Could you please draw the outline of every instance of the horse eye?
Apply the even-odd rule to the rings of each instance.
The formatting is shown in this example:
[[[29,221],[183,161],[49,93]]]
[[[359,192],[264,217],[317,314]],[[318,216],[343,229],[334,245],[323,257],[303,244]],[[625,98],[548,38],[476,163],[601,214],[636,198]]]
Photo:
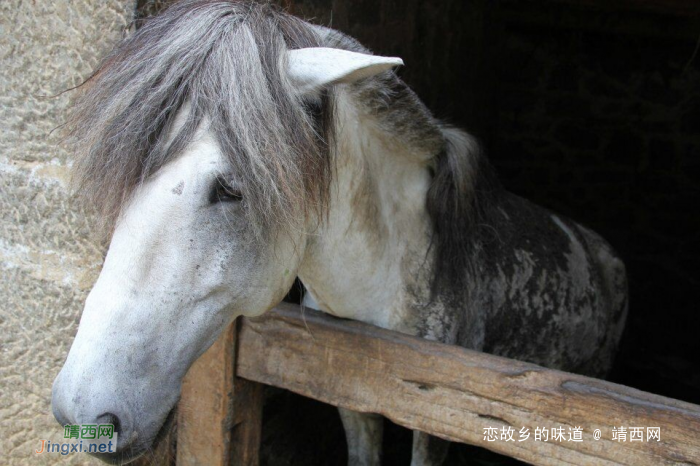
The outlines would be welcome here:
[[[230,185],[225,179],[217,178],[214,184],[210,197],[210,202],[213,204],[220,202],[240,202],[243,198],[241,191],[230,186]]]

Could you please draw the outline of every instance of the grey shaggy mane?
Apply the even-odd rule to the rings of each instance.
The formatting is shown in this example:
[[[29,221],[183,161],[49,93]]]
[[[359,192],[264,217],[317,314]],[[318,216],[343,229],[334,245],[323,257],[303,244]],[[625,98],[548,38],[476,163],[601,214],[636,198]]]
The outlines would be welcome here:
[[[184,149],[205,117],[231,167],[252,222],[261,233],[284,230],[314,212],[323,218],[327,207],[335,137],[332,93],[325,94],[318,102],[304,102],[293,90],[286,77],[285,50],[323,46],[370,53],[355,40],[336,31],[312,25],[263,3],[221,0],[185,0],[174,4],[159,16],[145,21],[142,27],[113,50],[84,85],[85,91],[67,124],[80,156],[74,171],[80,196],[99,211],[108,232],[136,187]],[[489,167],[476,145],[465,133],[441,125],[415,95],[392,71],[356,83],[352,89],[355,98],[375,115],[386,131],[435,154],[430,169],[434,179],[425,203],[433,221],[432,248],[434,252],[432,297],[458,302],[466,291],[466,277],[481,239],[480,233],[495,185]],[[187,103],[190,107],[185,124],[173,138],[169,138],[176,114]]]
[[[136,187],[185,148],[205,116],[211,130],[237,178],[233,180],[242,192],[253,223],[262,233],[274,225],[287,225],[326,204],[330,174],[330,159],[327,142],[332,140],[331,126],[323,124],[331,113],[330,99],[322,99],[321,104],[302,102],[286,78],[285,50],[319,46],[320,39],[307,23],[267,5],[241,2],[200,0],[175,3],[163,14],[147,21],[137,32],[123,40],[105,59],[86,84],[86,92],[77,103],[69,123],[70,134],[78,146],[79,159],[75,171],[80,196],[97,209],[109,230]],[[175,136],[170,135],[176,115],[186,102],[190,109],[185,122]]]

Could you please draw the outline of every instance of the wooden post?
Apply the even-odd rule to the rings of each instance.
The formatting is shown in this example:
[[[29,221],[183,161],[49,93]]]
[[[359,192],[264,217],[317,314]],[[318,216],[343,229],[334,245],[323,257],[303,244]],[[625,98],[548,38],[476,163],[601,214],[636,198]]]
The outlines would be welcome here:
[[[262,385],[235,377],[238,325],[235,323],[230,326],[208,351],[201,356],[190,369],[183,382],[181,399],[178,408],[177,453],[177,465],[240,466],[257,466],[258,459],[262,411]]]
[[[264,397],[264,385],[241,378],[235,376],[234,383],[234,393],[233,426],[231,435],[230,458],[230,465],[237,466],[255,466],[259,464],[262,424],[262,413]]]

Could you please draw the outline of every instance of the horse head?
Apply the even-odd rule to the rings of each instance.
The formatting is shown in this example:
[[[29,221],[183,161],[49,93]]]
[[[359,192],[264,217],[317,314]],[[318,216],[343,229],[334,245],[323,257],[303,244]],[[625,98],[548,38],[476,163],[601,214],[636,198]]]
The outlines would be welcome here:
[[[114,49],[91,79],[72,123],[74,137],[81,143],[84,155],[76,165],[82,194],[110,224],[111,240],[101,273],[87,299],[76,337],[53,387],[53,411],[60,424],[114,424],[119,436],[116,454],[102,458],[119,462],[135,457],[152,446],[179,397],[181,382],[189,367],[237,316],[257,316],[279,303],[291,287],[304,257],[309,226],[318,223],[328,188],[330,131],[322,120],[328,109],[329,88],[385,72],[402,61],[322,46],[319,32],[306,23],[264,6],[253,7],[236,2],[185,2],[177,3],[163,15],[152,20]]]

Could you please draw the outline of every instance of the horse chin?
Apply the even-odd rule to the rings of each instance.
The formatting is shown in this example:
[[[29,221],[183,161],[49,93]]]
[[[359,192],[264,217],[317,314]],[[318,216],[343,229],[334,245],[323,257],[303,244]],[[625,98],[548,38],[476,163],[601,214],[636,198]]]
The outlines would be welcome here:
[[[150,443],[139,442],[135,442],[129,445],[124,446],[119,452],[111,453],[90,453],[91,455],[104,462],[110,464],[117,464],[121,465],[129,463],[136,460],[148,451],[155,451],[168,433],[173,424],[175,418],[176,408],[172,408],[157,433],[152,439]]]

